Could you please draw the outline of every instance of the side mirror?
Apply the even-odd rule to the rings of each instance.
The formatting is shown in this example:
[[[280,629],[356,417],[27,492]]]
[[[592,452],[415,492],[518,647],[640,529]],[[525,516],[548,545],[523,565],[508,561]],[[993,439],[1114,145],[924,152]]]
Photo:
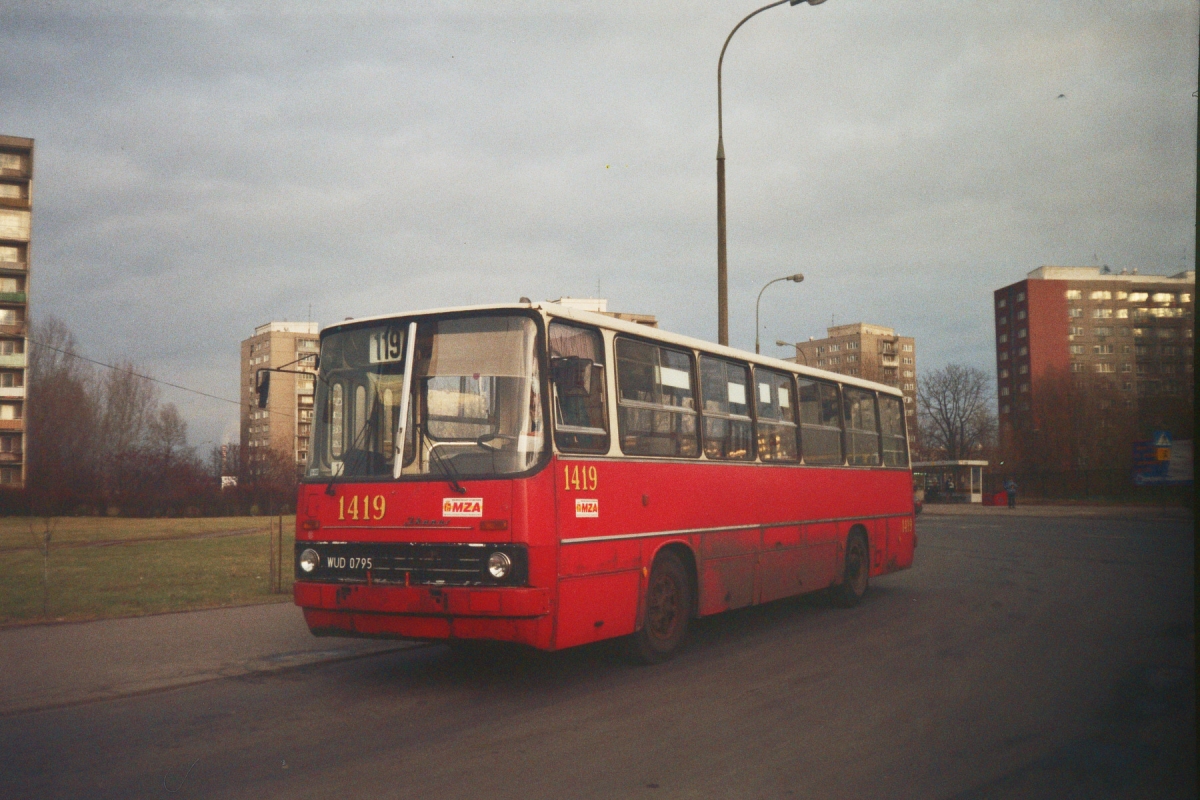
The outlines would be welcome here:
[[[270,380],[270,372],[266,370],[259,370],[257,374],[257,387],[256,385],[258,399],[257,404],[259,408],[266,408],[269,396]]]

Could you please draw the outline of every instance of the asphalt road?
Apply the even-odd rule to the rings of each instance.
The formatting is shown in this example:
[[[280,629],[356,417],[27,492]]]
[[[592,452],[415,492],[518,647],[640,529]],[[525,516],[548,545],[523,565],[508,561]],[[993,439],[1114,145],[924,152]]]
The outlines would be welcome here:
[[[430,646],[271,674],[246,675],[163,692],[0,718],[0,796],[18,798],[226,797],[230,798],[383,797],[444,798],[1017,798],[1196,797],[1193,525],[1190,521],[941,516],[918,520],[919,545],[913,570],[877,580],[860,608],[840,611],[818,598],[785,601],[700,621],[683,655],[660,667],[629,667],[612,645],[553,654],[508,652],[473,660]]]

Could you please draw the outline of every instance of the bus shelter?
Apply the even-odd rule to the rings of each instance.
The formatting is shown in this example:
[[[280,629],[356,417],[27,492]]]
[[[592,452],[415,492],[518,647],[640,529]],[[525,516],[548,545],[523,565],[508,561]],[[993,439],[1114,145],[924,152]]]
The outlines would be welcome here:
[[[983,468],[989,464],[986,460],[949,460],[945,461],[914,462],[912,466],[914,477],[914,492],[917,499],[928,503],[982,503],[983,491]]]

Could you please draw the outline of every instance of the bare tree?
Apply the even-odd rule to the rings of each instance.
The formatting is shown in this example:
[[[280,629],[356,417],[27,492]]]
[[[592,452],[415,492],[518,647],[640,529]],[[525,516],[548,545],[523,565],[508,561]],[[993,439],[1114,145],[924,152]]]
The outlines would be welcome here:
[[[95,488],[95,441],[97,409],[94,400],[94,377],[87,363],[75,357],[77,342],[65,324],[52,317],[31,323],[28,375],[27,458],[27,497],[32,513],[40,515],[60,513],[67,508],[93,502]]]
[[[947,460],[967,459],[990,446],[996,430],[996,419],[992,410],[991,377],[980,369],[964,365],[950,364],[943,368],[924,374],[918,381],[918,408],[922,444],[928,450],[941,452]]]
[[[1063,370],[1052,370],[1038,379],[1032,410],[1033,426],[1015,441],[1019,452],[1014,454],[1022,467],[1045,471],[1108,469],[1127,468],[1131,461],[1132,443],[1138,431],[1131,398],[1123,395],[1113,380],[1103,375],[1069,373]]]

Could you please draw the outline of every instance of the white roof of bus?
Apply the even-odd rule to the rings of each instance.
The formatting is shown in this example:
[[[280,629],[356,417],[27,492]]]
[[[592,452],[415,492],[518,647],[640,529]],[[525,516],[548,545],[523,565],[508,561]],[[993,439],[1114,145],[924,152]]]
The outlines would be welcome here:
[[[437,315],[460,312],[515,309],[520,310],[534,309],[552,317],[574,320],[592,325],[709,353],[747,361],[767,367],[785,370],[897,395],[903,394],[898,388],[852,376],[827,371],[767,356],[760,355],[608,316],[546,302],[462,306],[413,311],[345,320],[326,327],[321,331],[322,335],[340,327],[404,317]]]

